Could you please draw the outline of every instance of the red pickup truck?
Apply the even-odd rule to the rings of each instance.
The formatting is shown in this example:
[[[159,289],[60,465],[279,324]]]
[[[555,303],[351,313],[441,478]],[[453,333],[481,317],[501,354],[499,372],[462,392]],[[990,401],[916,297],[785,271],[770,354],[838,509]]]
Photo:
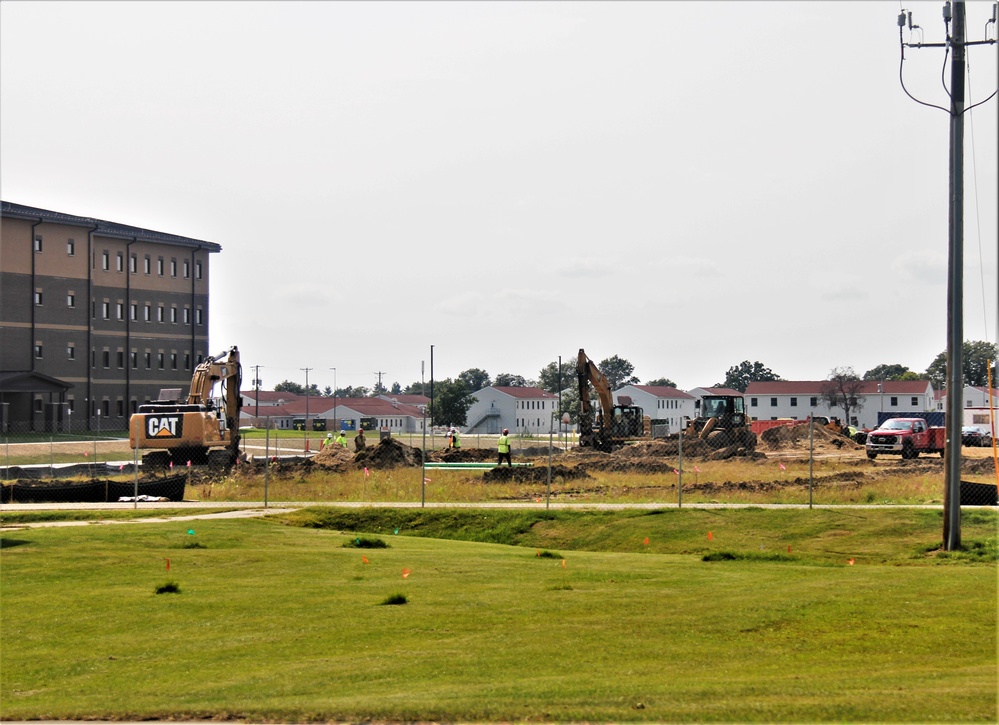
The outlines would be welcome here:
[[[893,418],[883,422],[879,428],[868,433],[866,443],[866,451],[868,459],[875,459],[878,454],[899,454],[906,459],[917,458],[920,453],[938,453],[943,457],[947,430],[943,427],[930,427],[923,418]]]

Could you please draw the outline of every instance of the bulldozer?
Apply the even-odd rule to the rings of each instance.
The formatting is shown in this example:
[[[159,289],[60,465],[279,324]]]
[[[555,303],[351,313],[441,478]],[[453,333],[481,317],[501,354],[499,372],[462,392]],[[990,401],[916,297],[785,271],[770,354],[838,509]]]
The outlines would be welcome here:
[[[746,413],[743,396],[721,395],[706,395],[701,400],[698,416],[689,422],[684,435],[696,437],[706,442],[711,448],[718,449],[736,445],[750,451],[756,449],[757,437],[751,430],[749,417]]]
[[[242,400],[240,391],[242,374],[238,348],[233,346],[230,350],[205,360],[195,367],[187,400],[180,398],[180,389],[160,390],[159,399],[140,405],[137,412],[131,416],[129,424],[130,448],[143,451],[142,462],[144,467],[159,468],[188,465],[208,465],[213,468],[227,470],[239,459],[239,419]],[[210,395],[216,382],[221,382],[223,396],[214,400]]]
[[[615,445],[621,445],[628,441],[650,439],[651,422],[641,407],[632,405],[630,399],[622,399],[615,405],[608,380],[581,348],[577,357],[577,373],[580,402],[579,429],[579,445],[607,452],[611,451]],[[590,399],[590,387],[597,393],[600,404],[600,410],[594,415]]]

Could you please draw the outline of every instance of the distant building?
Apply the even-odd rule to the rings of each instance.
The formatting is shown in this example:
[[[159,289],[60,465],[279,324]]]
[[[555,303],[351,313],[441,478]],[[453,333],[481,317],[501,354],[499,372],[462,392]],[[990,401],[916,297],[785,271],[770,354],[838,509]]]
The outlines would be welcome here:
[[[559,396],[535,387],[489,386],[474,393],[476,400],[468,410],[466,419],[467,424],[464,430],[465,434],[499,434],[505,427],[513,433],[535,435],[548,433],[553,425],[558,425],[558,421],[551,417],[558,412]]]
[[[33,430],[62,430],[71,422],[74,429],[94,428],[98,420],[105,429],[126,429],[128,418],[140,403],[157,398],[162,388],[181,388],[186,395],[194,367],[208,355],[209,256],[221,250],[219,244],[127,225],[16,204],[3,201],[0,232],[0,422]]]
[[[843,418],[845,412],[839,407],[830,407],[823,398],[822,392],[829,380],[817,381],[767,381],[750,383],[744,395],[748,413],[753,420],[806,419],[811,415]],[[851,421],[842,421],[849,425],[872,428],[877,426],[879,412],[924,412],[936,410],[936,404],[932,384],[927,380],[906,381],[860,381],[857,397],[857,404],[851,412]]]

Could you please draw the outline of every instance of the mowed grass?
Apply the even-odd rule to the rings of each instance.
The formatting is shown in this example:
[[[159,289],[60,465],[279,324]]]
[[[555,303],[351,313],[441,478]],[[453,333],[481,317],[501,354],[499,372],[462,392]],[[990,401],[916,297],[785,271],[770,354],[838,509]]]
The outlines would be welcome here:
[[[940,512],[906,510],[579,512],[358,510],[314,508],[277,520],[225,520],[22,530],[4,534],[0,578],[3,648],[0,672],[0,715],[4,719],[240,718],[257,721],[361,720],[752,721],[994,721],[996,713],[996,512],[966,511],[961,525],[967,552],[940,553]],[[388,548],[355,548],[361,535],[384,540]],[[729,560],[704,561],[705,554],[730,554]]]

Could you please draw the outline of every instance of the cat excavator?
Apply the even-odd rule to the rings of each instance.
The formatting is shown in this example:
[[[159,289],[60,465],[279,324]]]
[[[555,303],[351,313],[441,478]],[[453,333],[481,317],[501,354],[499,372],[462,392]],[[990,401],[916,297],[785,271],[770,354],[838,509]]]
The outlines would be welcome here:
[[[577,357],[577,373],[580,402],[579,429],[579,445],[607,452],[627,441],[650,439],[650,420],[644,415],[642,407],[631,405],[630,399],[620,398],[618,404],[614,403],[609,381],[581,348]],[[594,416],[590,398],[590,387],[596,392],[600,405],[599,412]]]
[[[239,420],[242,403],[241,390],[242,371],[238,348],[234,345],[230,350],[204,360],[194,370],[190,390],[186,400],[180,398],[180,389],[165,389],[160,391],[159,399],[139,406],[137,413],[130,416],[129,435],[131,448],[149,451],[142,454],[143,467],[152,468],[207,464],[212,468],[229,470],[239,458]],[[217,400],[210,396],[216,382],[221,382],[223,396]]]

